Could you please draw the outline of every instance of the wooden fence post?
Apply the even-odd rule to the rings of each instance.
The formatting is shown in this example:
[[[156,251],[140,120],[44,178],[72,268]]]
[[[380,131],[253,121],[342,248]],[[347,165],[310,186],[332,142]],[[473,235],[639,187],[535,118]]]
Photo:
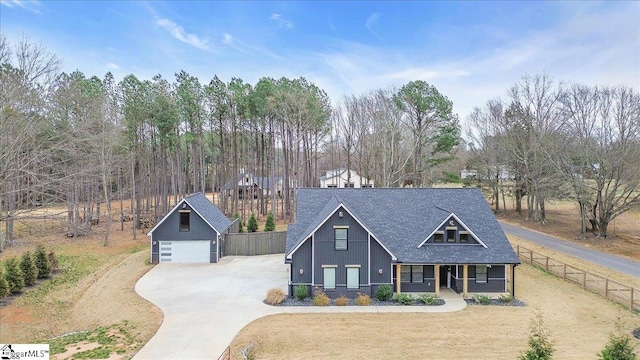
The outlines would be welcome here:
[[[582,288],[585,289],[586,287],[586,280],[587,272],[585,271],[583,271],[583,277]]]
[[[567,281],[566,280],[567,270],[567,266],[568,265],[564,264],[563,276],[563,280]]]
[[[533,264],[533,252],[534,251],[530,250],[530,262],[532,266]]]
[[[545,259],[545,269],[548,273],[549,269],[549,259],[548,255]]]
[[[604,295],[605,299],[608,299],[608,278],[605,278],[605,293]]]
[[[518,258],[520,257],[520,245],[517,245],[516,250]]]
[[[634,309],[634,288],[632,287],[630,287],[630,310],[633,311]]]

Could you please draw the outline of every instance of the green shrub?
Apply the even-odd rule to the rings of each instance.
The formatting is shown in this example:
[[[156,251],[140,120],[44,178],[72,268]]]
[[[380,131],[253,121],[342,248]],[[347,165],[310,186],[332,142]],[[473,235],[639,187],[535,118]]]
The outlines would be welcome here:
[[[380,301],[386,301],[390,299],[392,295],[392,290],[390,286],[386,284],[382,285],[380,285],[377,289],[375,293],[376,298]]]
[[[623,332],[622,321],[620,314],[616,321],[616,332],[609,335],[609,340],[605,347],[598,355],[598,359],[603,360],[636,360],[637,356],[635,352],[631,337]]]
[[[418,297],[418,301],[419,301],[426,305],[431,305],[439,303],[438,302],[438,298],[434,295],[436,294],[432,294],[424,293],[426,294],[422,294]]]
[[[49,278],[51,273],[51,265],[47,256],[44,246],[41,244],[37,246],[34,257],[35,259],[35,263],[38,269],[38,278],[41,279]]]
[[[238,212],[235,212],[233,216],[233,218],[237,220],[238,224],[238,231],[239,233],[243,233],[244,231],[244,224]]]
[[[5,275],[1,268],[0,269],[0,299],[5,297],[9,295],[10,293],[10,289],[9,284],[6,279]]]
[[[340,306],[344,306],[348,305],[348,298],[347,298],[343,295],[342,295],[336,299],[335,300],[335,305]]]
[[[23,276],[25,286],[33,286],[37,280],[38,274],[38,270],[30,253],[27,251],[21,256],[20,265]]]
[[[59,269],[59,263],[58,259],[56,255],[53,251],[50,251],[47,256],[48,259],[51,267],[51,271],[54,272],[58,271]]]
[[[393,296],[393,300],[403,305],[410,305],[412,304],[414,299],[412,295],[408,293],[397,293]]]
[[[330,298],[321,290],[316,290],[313,297],[312,302],[313,306],[328,306],[330,303]]]
[[[275,305],[280,303],[287,297],[282,289],[276,287],[269,290],[266,297],[265,301],[269,304]]]
[[[294,295],[298,300],[302,301],[306,299],[309,295],[308,287],[305,285],[297,285],[295,289]]]
[[[251,212],[247,225],[247,231],[252,233],[257,231],[259,226],[256,218],[254,214],[252,213]]]
[[[355,300],[354,303],[358,306],[367,306],[371,305],[371,298],[367,295],[362,293],[358,293],[358,295]]]
[[[478,294],[473,296],[477,304],[478,303],[483,305],[487,305],[491,304],[491,300],[488,295]]]
[[[549,360],[554,351],[555,351],[552,342],[546,329],[544,323],[540,310],[537,310],[531,324],[531,330],[528,341],[529,349],[517,359],[522,360]]]
[[[5,277],[9,285],[9,290],[11,294],[16,294],[21,292],[24,287],[24,280],[21,268],[18,260],[14,257],[6,260],[5,265],[6,273]]]
[[[264,229],[265,232],[270,232],[275,231],[275,221],[274,216],[272,212],[269,212],[267,215],[265,224]]]
[[[514,297],[510,294],[504,294],[499,297],[499,300],[504,303],[510,303],[514,301]]]

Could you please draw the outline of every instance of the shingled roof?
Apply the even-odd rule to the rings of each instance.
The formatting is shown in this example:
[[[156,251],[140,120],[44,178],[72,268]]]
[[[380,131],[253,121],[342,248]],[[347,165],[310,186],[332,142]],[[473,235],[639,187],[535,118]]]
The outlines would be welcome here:
[[[398,188],[336,189],[303,188],[297,190],[297,200],[296,223],[288,226],[286,255],[288,256],[306,239],[341,205],[351,213],[379,241],[402,263],[456,264],[491,264],[520,263],[511,246],[480,190],[476,188],[448,189],[435,188],[403,189]],[[429,234],[454,213],[478,238],[486,247],[479,244],[438,244],[428,243],[420,246]]]
[[[216,231],[220,234],[224,233],[231,225],[232,223],[212,202],[208,200],[204,194],[199,192],[185,198],[176,205],[169,213],[170,214],[174,212],[184,201],[206,222]],[[167,217],[166,215],[147,235],[150,235]]]

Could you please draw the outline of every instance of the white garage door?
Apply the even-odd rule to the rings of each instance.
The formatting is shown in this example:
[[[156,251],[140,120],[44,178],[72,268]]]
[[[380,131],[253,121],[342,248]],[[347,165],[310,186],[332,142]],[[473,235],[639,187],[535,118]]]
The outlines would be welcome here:
[[[200,241],[160,241],[160,263],[210,263],[210,243],[206,240],[202,240]]]

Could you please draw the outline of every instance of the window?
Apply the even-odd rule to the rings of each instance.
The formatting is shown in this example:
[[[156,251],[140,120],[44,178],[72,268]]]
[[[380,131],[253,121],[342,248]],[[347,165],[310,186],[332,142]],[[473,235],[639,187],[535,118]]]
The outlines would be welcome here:
[[[423,283],[423,265],[403,265],[401,268],[401,283]]]
[[[456,229],[454,228],[447,228],[447,242],[452,243],[456,242]]]
[[[434,242],[437,243],[441,243],[443,242],[444,234],[443,232],[436,232],[434,235]]]
[[[327,188],[335,188],[338,186],[334,184],[329,184],[328,183]]]
[[[476,268],[476,283],[486,283],[487,281],[487,266],[485,265],[477,265]]]
[[[179,231],[183,232],[187,232],[190,231],[190,211],[180,211],[180,222]]]
[[[351,183],[345,183],[345,187],[348,188],[354,188],[355,186],[355,184],[350,182]]]
[[[348,228],[334,228],[335,236],[335,250],[347,250]]]
[[[461,231],[459,237],[460,235],[460,243],[469,243],[469,233],[465,231]]]
[[[335,289],[336,287],[336,268],[334,267],[324,267],[323,270],[323,279],[324,283],[323,285],[325,289]]]
[[[358,289],[359,287],[359,277],[360,269],[357,267],[349,267],[346,269],[347,273],[347,289]]]

